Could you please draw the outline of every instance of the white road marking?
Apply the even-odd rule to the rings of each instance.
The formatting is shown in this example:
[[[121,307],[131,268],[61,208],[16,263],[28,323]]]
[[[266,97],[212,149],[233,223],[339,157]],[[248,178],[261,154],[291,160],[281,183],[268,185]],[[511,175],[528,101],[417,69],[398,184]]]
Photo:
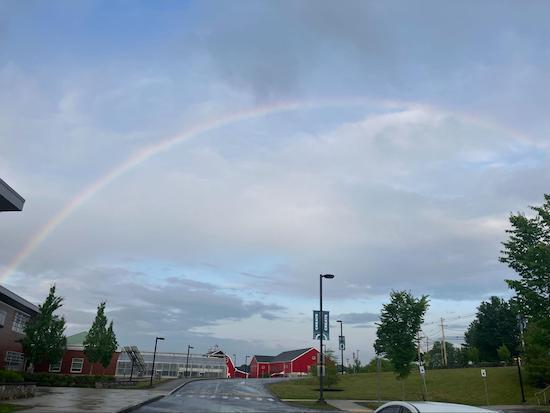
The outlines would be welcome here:
[[[256,400],[261,401],[263,400],[261,397],[257,397]]]
[[[212,399],[213,399],[217,396],[213,395],[209,397],[211,398]]]
[[[245,397],[245,400],[251,400],[251,398],[249,397]]]
[[[228,396],[222,396],[222,399],[228,399]]]
[[[272,402],[274,402],[274,399],[270,398],[268,400]]]
[[[235,400],[239,400],[241,398],[239,396],[235,396],[234,398]]]
[[[200,398],[204,398],[207,396],[203,395],[200,395]]]

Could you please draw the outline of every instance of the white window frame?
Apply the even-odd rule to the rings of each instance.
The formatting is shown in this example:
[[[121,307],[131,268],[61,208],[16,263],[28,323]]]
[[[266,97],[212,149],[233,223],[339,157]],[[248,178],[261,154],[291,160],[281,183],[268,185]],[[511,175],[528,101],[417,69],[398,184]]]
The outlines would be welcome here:
[[[82,373],[83,368],[84,364],[84,358],[72,358],[71,360],[71,364],[70,373]],[[80,360],[80,369],[75,369],[74,366],[76,360]]]
[[[8,370],[18,371],[22,371],[24,368],[25,363],[24,354],[20,352],[12,351],[6,351],[5,356],[5,368]],[[12,362],[12,358],[14,358],[17,357],[20,361],[20,363],[16,364]]]
[[[26,326],[30,319],[30,316],[27,314],[19,311],[15,311],[12,326],[12,331],[17,332],[23,334],[25,326]]]
[[[62,363],[63,360],[62,359],[57,363],[50,363],[49,366],[49,372],[54,373],[58,373],[61,371]]]

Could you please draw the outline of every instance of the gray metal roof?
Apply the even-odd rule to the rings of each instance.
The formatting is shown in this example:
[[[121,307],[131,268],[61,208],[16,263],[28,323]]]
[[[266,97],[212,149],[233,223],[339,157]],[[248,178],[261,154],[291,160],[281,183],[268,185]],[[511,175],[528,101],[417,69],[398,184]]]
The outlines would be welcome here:
[[[0,301],[4,302],[10,305],[15,308],[27,313],[31,315],[38,313],[38,307],[34,304],[28,301],[4,287],[0,285]]]
[[[0,178],[0,211],[22,211],[25,200],[14,190],[5,182]]]
[[[256,355],[254,355],[254,359],[255,357],[257,362],[261,362],[266,363],[271,362],[274,357],[274,356]]]
[[[291,361],[311,349],[311,347],[308,348],[295,350],[294,350],[283,352],[272,358],[271,362],[287,362]]]

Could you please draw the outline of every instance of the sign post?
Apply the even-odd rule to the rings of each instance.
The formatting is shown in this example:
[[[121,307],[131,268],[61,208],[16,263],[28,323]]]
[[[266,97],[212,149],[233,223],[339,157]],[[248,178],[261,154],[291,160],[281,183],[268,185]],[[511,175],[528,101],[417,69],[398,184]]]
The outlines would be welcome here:
[[[423,398],[425,402],[427,399],[427,389],[425,375],[426,373],[425,368],[421,363],[419,366],[419,371],[422,378],[423,384]]]
[[[489,398],[487,382],[487,374],[486,369],[481,369],[481,377],[483,378],[485,391],[486,401],[486,405],[489,405]]]

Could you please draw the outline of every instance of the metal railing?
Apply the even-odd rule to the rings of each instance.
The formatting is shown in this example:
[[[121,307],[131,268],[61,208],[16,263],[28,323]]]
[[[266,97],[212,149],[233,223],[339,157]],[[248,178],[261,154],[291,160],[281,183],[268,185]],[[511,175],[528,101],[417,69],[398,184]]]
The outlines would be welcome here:
[[[537,400],[538,405],[540,406],[541,404],[541,398],[543,402],[542,405],[546,405],[550,402],[549,398],[550,394],[546,394],[550,392],[550,385],[544,389],[540,391],[539,391],[534,394]]]

